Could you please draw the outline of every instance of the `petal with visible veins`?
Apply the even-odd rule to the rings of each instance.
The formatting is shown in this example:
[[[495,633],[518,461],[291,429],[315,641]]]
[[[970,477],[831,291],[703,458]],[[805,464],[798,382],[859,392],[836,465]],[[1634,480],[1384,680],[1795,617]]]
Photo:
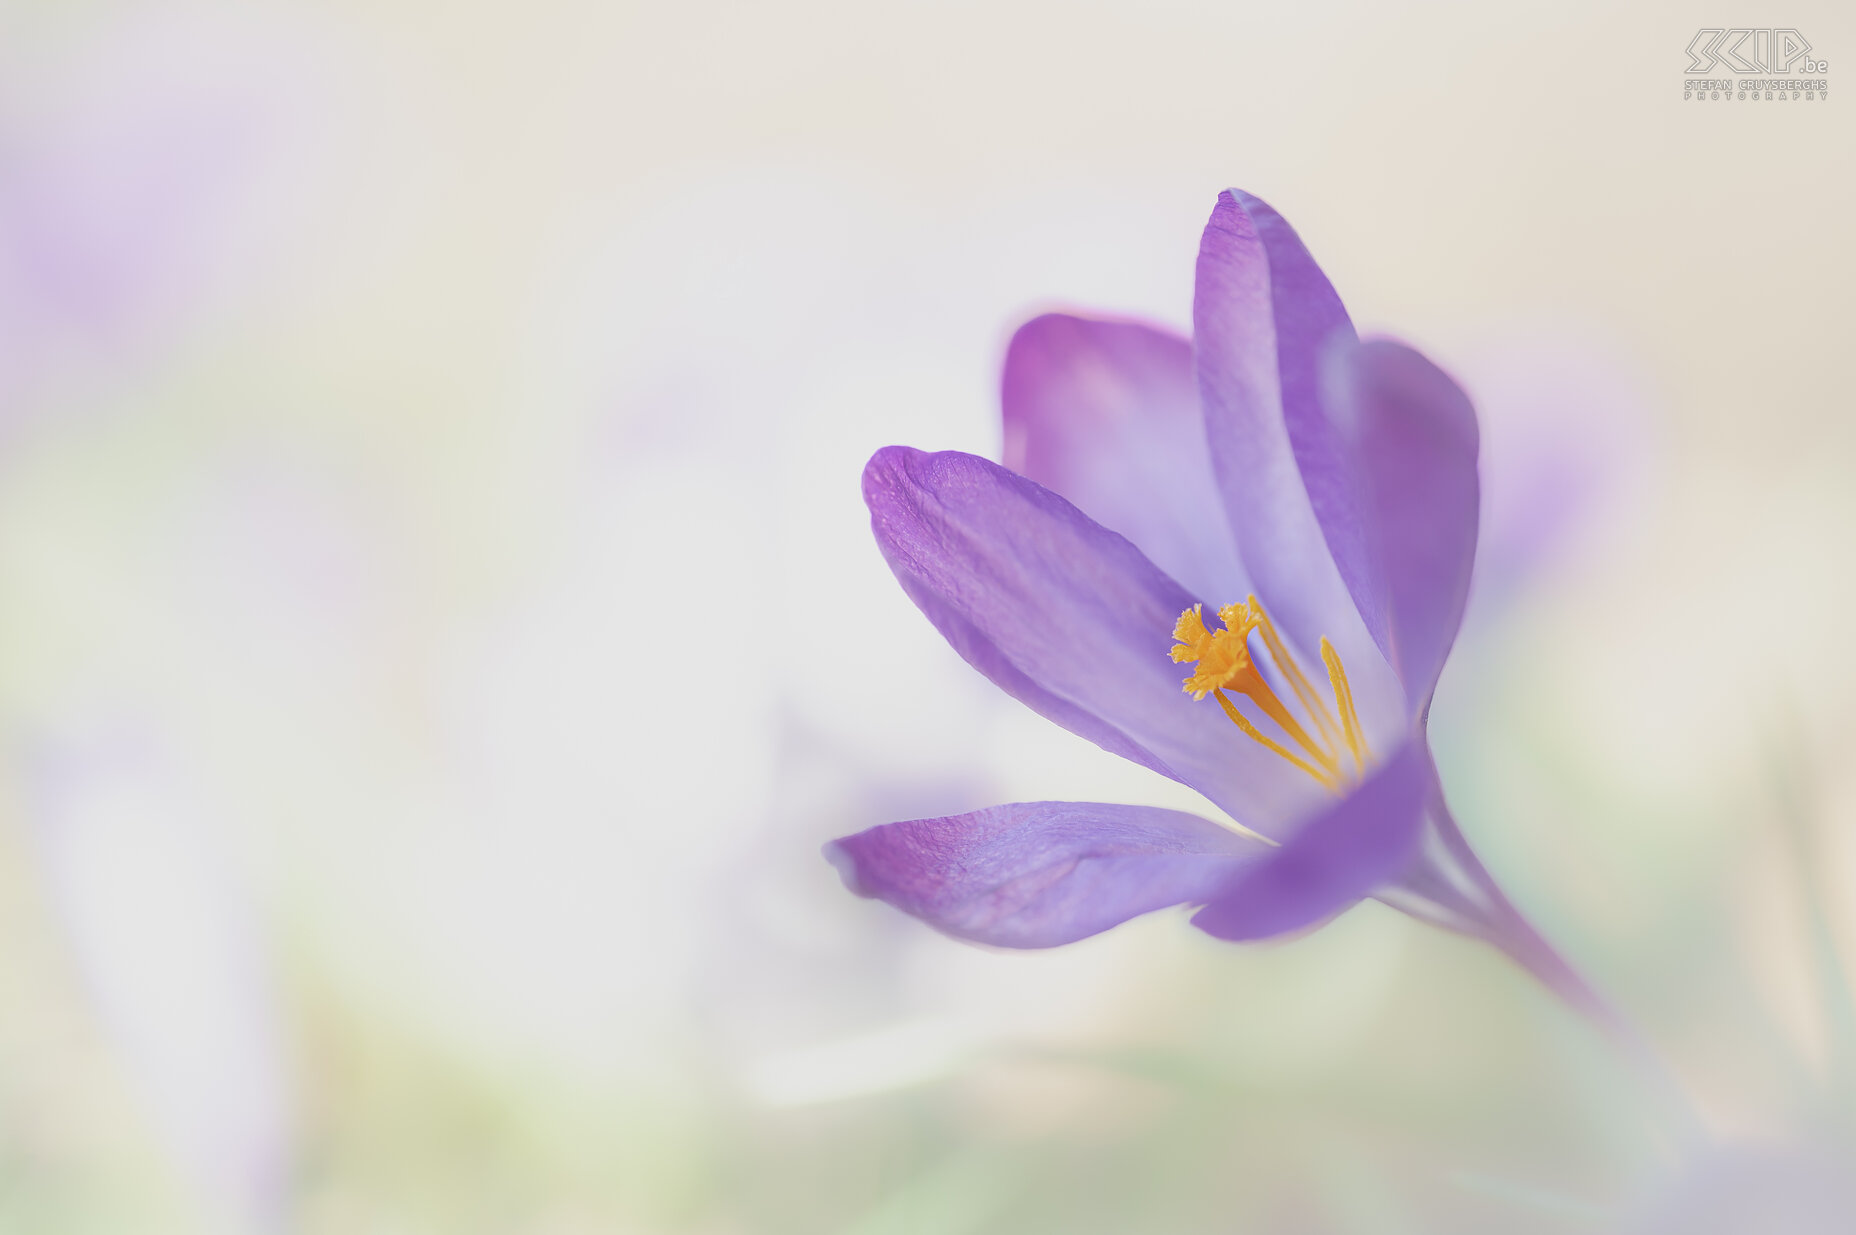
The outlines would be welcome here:
[[[997,806],[962,815],[887,824],[829,843],[826,853],[853,892],[887,902],[949,935],[976,942],[1016,948],[1053,947],[1093,935],[1138,915],[1177,904],[1200,902],[1267,850],[1266,846],[1188,813],[1135,806],[1071,802],[1031,802]]]
[[[1169,658],[1170,634],[1180,613],[1198,600],[1153,565],[1127,539],[1096,524],[1059,495],[989,461],[959,452],[926,453],[900,446],[880,449],[865,468],[864,487],[878,544],[905,589],[966,660],[1039,713],[1100,745],[1193,787],[1243,824],[1267,832],[1307,813],[1322,793],[1306,776],[1233,729],[1181,691],[1181,674]]]
[[[1202,236],[1194,294],[1195,360],[1213,468],[1242,559],[1280,626],[1305,650],[1313,650],[1323,634],[1333,639],[1351,668],[1363,659],[1362,635],[1378,636],[1353,603],[1350,588],[1368,569],[1351,481],[1319,402],[1320,361],[1325,348],[1354,340],[1354,329],[1337,295],[1290,226],[1267,205],[1245,193],[1222,193]]]

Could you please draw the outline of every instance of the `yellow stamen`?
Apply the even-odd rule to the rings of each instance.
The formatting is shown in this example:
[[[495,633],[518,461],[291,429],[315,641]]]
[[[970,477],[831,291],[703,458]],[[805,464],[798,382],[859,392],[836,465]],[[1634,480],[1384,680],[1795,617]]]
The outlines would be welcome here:
[[[1336,724],[1325,702],[1320,699],[1309,680],[1287,649],[1276,629],[1253,594],[1248,599],[1248,604],[1255,608],[1261,619],[1259,630],[1271,655],[1283,671],[1302,706],[1312,717],[1326,744],[1337,751],[1342,737],[1336,730]]]
[[[1337,776],[1340,770],[1339,763],[1332,752],[1316,745],[1302,725],[1296,720],[1266,683],[1254,670],[1235,687],[1252,699],[1264,713],[1331,776]]]
[[[1184,689],[1200,700],[1212,691],[1229,685],[1252,671],[1246,638],[1256,624],[1242,606],[1227,606],[1220,614],[1225,629],[1211,631],[1204,625],[1201,606],[1197,605],[1181,614],[1172,636],[1179,642],[1170,650],[1174,662],[1198,661],[1198,669],[1185,683]]]
[[[1198,699],[1214,694],[1229,719],[1246,735],[1301,770],[1331,791],[1338,793],[1350,777],[1342,768],[1343,748],[1352,756],[1353,772],[1364,775],[1370,757],[1343,666],[1328,639],[1321,639],[1321,653],[1335,701],[1331,709],[1297,662],[1254,594],[1242,603],[1224,606],[1218,612],[1224,628],[1214,631],[1205,626],[1201,605],[1183,612],[1175,624],[1170,654],[1175,663],[1195,663],[1194,672],[1184,680],[1183,689]],[[1318,742],[1277,695],[1251,658],[1247,640],[1252,631],[1259,633],[1281,679],[1287,683],[1321,737]],[[1261,731],[1226,694],[1226,690],[1245,695],[1307,759]]]
[[[1346,741],[1358,770],[1363,773],[1371,754],[1358,718],[1345,670],[1336,651],[1325,636],[1321,639],[1320,650],[1341,715]]]
[[[1297,756],[1277,742],[1265,735],[1247,718],[1238,710],[1236,706],[1222,690],[1213,690],[1213,694],[1229,717],[1244,733],[1306,773],[1331,790],[1337,789],[1339,785],[1330,776]]]

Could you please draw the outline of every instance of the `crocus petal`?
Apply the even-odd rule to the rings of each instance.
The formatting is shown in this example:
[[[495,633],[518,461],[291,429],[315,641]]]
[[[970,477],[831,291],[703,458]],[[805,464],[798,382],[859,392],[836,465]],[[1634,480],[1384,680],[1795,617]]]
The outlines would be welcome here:
[[[1237,732],[1208,704],[1196,703],[1181,690],[1182,673],[1167,655],[1178,614],[1198,600],[1154,566],[1127,539],[1096,524],[1060,496],[988,460],[954,451],[932,454],[894,445],[877,452],[864,470],[864,490],[878,544],[905,589],[961,655],[1002,688],[1059,725],[1196,789],[1244,824],[1264,832],[1298,816],[1321,794],[1314,782]]]
[[[1278,622],[1305,649],[1313,649],[1323,634],[1332,638],[1352,667],[1362,654],[1355,634],[1361,624],[1351,597],[1373,583],[1351,477],[1320,402],[1320,360],[1326,348],[1354,341],[1354,329],[1337,295],[1291,227],[1265,203],[1237,190],[1222,194],[1202,236],[1194,296],[1195,359],[1212,463],[1242,559]],[[1382,631],[1371,629],[1366,627],[1382,647]]]
[[[1340,803],[1310,822],[1262,860],[1235,875],[1192,919],[1195,925],[1218,938],[1235,941],[1259,940],[1306,928],[1332,916],[1397,876],[1413,858],[1426,806],[1435,783],[1432,764],[1421,740],[1413,740]]]
[[[1057,946],[1095,934],[1139,915],[1176,904],[1200,902],[1265,850],[1265,846],[1191,814],[1155,808],[1080,802],[1031,802],[997,806],[962,815],[887,824],[830,843],[824,850],[853,893],[882,900],[955,937],[999,946],[1027,948]]]
[[[1249,591],[1211,469],[1189,340],[1179,335],[1137,323],[1093,320],[1049,313],[1025,324],[1014,335],[1006,356],[1002,384],[1005,465],[1064,496],[1095,521],[1127,537],[1156,564],[1195,594],[1224,601],[1242,599]]]
[[[1476,547],[1479,498],[1477,418],[1467,397],[1451,378],[1414,350],[1392,341],[1375,340],[1329,355],[1326,398],[1351,454],[1367,519],[1368,545],[1380,581],[1387,655],[1417,712],[1425,708],[1462,619]],[[1375,597],[1358,597],[1364,609]]]

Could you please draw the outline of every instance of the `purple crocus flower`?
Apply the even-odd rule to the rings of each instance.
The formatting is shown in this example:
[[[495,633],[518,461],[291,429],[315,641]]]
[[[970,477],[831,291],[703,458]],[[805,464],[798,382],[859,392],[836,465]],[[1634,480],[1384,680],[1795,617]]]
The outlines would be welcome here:
[[[1001,688],[1070,731],[1198,791],[1240,828],[1179,811],[1103,803],[1031,802],[880,826],[833,842],[825,850],[853,892],[881,899],[956,938],[1016,948],[1062,945],[1168,905],[1198,905],[1193,924],[1223,940],[1257,940],[1313,927],[1368,896],[1501,947],[1589,1012],[1602,1006],[1516,913],[1470,850],[1446,808],[1424,731],[1433,691],[1464,612],[1478,532],[1477,416],[1445,372],[1402,343],[1359,339],[1338,296],[1289,224],[1261,200],[1237,190],[1221,195],[1200,243],[1191,341],[1147,325],[1052,314],[1027,323],[1012,340],[1004,371],[1005,466],[968,454],[886,446],[869,461],[862,479],[877,542],[904,589],[959,653]]]

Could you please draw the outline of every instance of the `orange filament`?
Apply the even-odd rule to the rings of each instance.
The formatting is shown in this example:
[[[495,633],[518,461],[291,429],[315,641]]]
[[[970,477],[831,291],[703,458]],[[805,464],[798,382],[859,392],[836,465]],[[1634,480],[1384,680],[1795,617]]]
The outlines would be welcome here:
[[[1176,663],[1195,663],[1195,670],[1182,687],[1197,700],[1211,693],[1240,731],[1338,794],[1350,779],[1364,774],[1372,753],[1367,747],[1345,671],[1328,638],[1321,639],[1321,652],[1334,702],[1331,709],[1294,658],[1254,594],[1241,603],[1223,606],[1219,611],[1222,629],[1209,630],[1197,605],[1181,614],[1175,625],[1170,653]],[[1263,676],[1249,653],[1248,636],[1257,631],[1280,678],[1287,683],[1320,737],[1311,736]],[[1225,690],[1246,696],[1306,758],[1269,736],[1239,710]],[[1342,751],[1351,756],[1352,769],[1343,770]]]
[[[1331,783],[1327,773],[1302,759],[1263,733],[1238,710],[1236,706],[1222,690],[1212,692],[1231,721],[1237,725],[1242,732],[1326,786]]]
[[[1335,728],[1327,708],[1320,700],[1300,666],[1289,653],[1273,624],[1263,612],[1253,594],[1246,602],[1254,607],[1261,620],[1259,629],[1269,653],[1284,675],[1305,710],[1311,715],[1325,742],[1331,747],[1336,747],[1341,739]]]
[[[1345,733],[1345,740],[1358,771],[1364,773],[1371,753],[1358,720],[1350,687],[1345,670],[1336,651],[1325,636],[1321,639],[1320,651],[1329,675],[1330,684],[1340,711]]]

